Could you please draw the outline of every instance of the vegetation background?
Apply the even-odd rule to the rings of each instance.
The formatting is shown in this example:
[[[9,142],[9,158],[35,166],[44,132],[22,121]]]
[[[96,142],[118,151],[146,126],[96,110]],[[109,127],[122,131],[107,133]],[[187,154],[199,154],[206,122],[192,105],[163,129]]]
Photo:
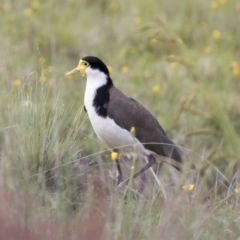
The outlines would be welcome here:
[[[239,199],[240,189],[240,137],[240,106],[239,102],[240,78],[240,2],[236,0],[187,0],[183,1],[109,0],[54,0],[50,1],[26,0],[0,0],[0,7],[0,112],[0,200],[0,239],[179,239],[240,239]],[[65,73],[76,66],[80,58],[87,55],[99,56],[108,66],[115,84],[120,89],[140,102],[152,112],[166,130],[169,136],[183,148],[185,155],[185,162],[182,174],[178,174],[170,167],[164,167],[158,175],[157,169],[150,171],[133,186],[129,185],[124,192],[116,190],[114,176],[115,169],[108,152],[96,137],[83,110],[83,95],[86,81],[79,75],[73,78],[66,78]],[[125,165],[126,174],[130,174],[132,162],[128,160]],[[139,184],[143,191],[137,191]]]

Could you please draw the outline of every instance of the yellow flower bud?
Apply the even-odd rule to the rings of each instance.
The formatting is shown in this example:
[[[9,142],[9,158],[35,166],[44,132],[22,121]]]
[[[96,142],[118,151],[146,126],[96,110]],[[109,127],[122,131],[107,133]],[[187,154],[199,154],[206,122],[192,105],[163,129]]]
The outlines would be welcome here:
[[[113,161],[117,160],[118,156],[118,153],[116,152],[112,152],[111,154],[111,158]]]

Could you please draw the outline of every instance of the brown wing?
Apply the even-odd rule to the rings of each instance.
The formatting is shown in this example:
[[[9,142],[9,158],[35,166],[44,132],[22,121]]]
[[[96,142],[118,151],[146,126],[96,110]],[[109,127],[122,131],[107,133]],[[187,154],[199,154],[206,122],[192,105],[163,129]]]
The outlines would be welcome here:
[[[118,125],[127,130],[130,131],[131,127],[135,127],[136,133],[136,137],[139,141],[143,143],[146,148],[156,153],[173,159],[180,162],[182,161],[182,154],[180,149],[169,139],[161,126],[154,116],[146,109],[143,106],[133,99],[128,97],[116,88],[112,87],[109,91],[110,95],[110,99],[109,103],[107,107],[108,112],[108,116],[115,121]]]

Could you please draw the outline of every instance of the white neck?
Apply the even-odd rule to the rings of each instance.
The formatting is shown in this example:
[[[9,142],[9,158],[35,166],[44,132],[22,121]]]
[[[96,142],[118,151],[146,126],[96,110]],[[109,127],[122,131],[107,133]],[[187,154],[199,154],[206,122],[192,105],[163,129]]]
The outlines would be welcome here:
[[[86,86],[84,100],[84,104],[87,110],[87,111],[91,111],[91,110],[93,107],[93,102],[96,92],[97,89],[107,83],[107,77],[104,73],[99,71],[100,70],[92,69],[88,67],[86,70],[86,74],[87,78]]]

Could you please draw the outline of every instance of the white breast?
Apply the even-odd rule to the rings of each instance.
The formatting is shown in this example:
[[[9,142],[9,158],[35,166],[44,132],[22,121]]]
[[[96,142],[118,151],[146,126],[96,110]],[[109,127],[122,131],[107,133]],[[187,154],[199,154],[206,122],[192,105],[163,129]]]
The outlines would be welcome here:
[[[87,77],[87,81],[86,86],[84,98],[84,104],[89,114],[94,110],[93,105],[93,101],[96,94],[96,90],[107,83],[106,76],[106,75],[98,70],[94,70],[90,69],[87,71],[86,69],[86,74],[92,75],[90,76],[92,77]],[[90,73],[87,72],[91,71],[90,72]],[[96,74],[93,74],[94,73]]]
[[[130,132],[118,126],[113,120],[108,117],[107,118],[103,118],[96,114],[96,113],[93,109],[89,114],[89,118],[91,122],[93,128],[95,132],[101,141],[104,142],[109,149],[118,149],[119,153],[123,154],[136,153],[139,155],[143,155],[143,156],[151,154],[150,153],[150,152],[144,148],[142,144],[137,139],[132,136]]]
[[[106,84],[106,79],[105,75],[99,72],[98,78],[87,78],[87,82],[84,99],[84,104],[87,110],[87,112],[93,128],[100,140],[104,142],[108,148],[113,149],[119,149],[119,153],[125,154],[134,153],[145,156],[150,154],[151,152],[144,148],[144,147],[137,139],[132,136],[130,132],[120,127],[111,119],[109,117],[105,118],[101,117],[97,114],[93,105],[93,101],[97,90],[102,85]]]

